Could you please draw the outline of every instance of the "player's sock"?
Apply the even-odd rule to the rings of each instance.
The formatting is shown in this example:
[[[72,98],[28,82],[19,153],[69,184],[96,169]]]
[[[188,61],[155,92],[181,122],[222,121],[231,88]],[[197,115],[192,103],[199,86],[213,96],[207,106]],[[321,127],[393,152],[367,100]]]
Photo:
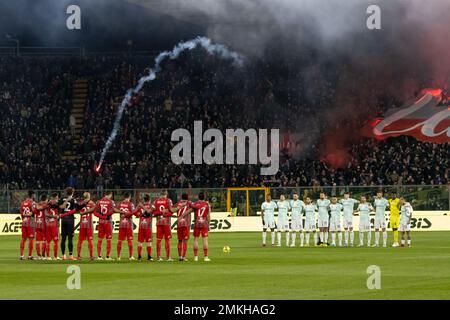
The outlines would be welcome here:
[[[314,232],[313,236],[314,242],[314,244],[317,244],[317,232]],[[308,242],[309,240],[309,235],[308,237]]]
[[[179,240],[177,245],[178,253],[179,257],[182,257],[182,242],[183,241]]]
[[[165,246],[166,254],[166,258],[170,258],[170,242],[167,240],[165,240]]]
[[[380,232],[376,231],[375,234],[375,245],[379,245]]]
[[[186,257],[187,249],[187,241],[184,241],[182,247],[182,255],[184,259]]]
[[[68,241],[68,245],[69,255],[72,256],[73,254],[73,234],[71,237],[69,234]]]
[[[335,232],[332,232],[331,235],[332,239],[332,243],[335,244],[335,240],[336,236]]]
[[[262,234],[262,240],[264,246],[266,243],[267,232],[265,231],[263,231]]]
[[[133,255],[133,242],[130,240],[128,240],[129,255],[130,259]]]
[[[34,245],[34,243],[33,239],[29,239],[29,247],[28,256],[32,256],[33,249]]]
[[[147,253],[148,257],[151,257],[152,251],[152,246],[147,244]]]
[[[411,245],[411,240],[409,238],[407,241],[408,246],[409,245]]]
[[[122,241],[118,241],[117,246],[117,257],[121,258],[119,257],[121,257]],[[109,256],[108,254],[107,256]]]
[[[47,248],[47,243],[44,241],[42,244],[42,256],[46,256]]]
[[[277,232],[277,241],[278,245],[281,245],[281,232],[279,232],[281,231]]]
[[[328,231],[324,233],[324,242],[327,243],[328,243]]]
[[[310,237],[310,232],[307,232],[305,236],[306,240],[306,245],[308,245],[309,247]]]
[[[109,257],[111,252],[111,244],[112,240],[111,239],[107,239],[107,249],[106,256]]]
[[[338,235],[339,246],[342,246],[342,240],[343,236],[342,238],[342,232],[339,232]]]
[[[296,237],[296,232],[293,232],[292,235],[292,244],[295,245]]]
[[[371,233],[369,230],[367,233],[367,245],[370,245],[371,241]]]
[[[102,252],[102,240],[99,239],[97,243],[97,253],[98,257],[101,257],[102,255],[101,256]]]
[[[304,233],[302,232],[300,232],[300,245],[303,246],[304,242]]]
[[[322,232],[320,232],[319,237],[321,243],[325,242],[324,241],[324,233]]]
[[[350,231],[346,230],[344,232],[344,239],[345,245],[348,245],[349,232]]]
[[[77,257],[81,257],[82,242],[80,239],[77,244]]]
[[[275,243],[275,233],[273,230],[271,233],[271,244],[274,245]]]
[[[93,243],[91,239],[89,239],[88,242],[88,246],[90,258],[93,258]]]
[[[383,234],[383,246],[386,246],[387,244],[387,238],[388,234],[387,236],[387,231],[384,231]]]
[[[36,251],[38,256],[41,256],[41,244],[40,242],[36,242]]]
[[[352,246],[354,242],[354,231],[352,231],[354,230],[350,231],[350,242]]]
[[[404,245],[405,244],[405,240],[403,239],[401,239],[401,244]]]
[[[398,230],[394,230],[396,231],[393,231],[393,235],[394,243],[398,243],[398,237],[399,233]]]
[[[361,247],[364,243],[364,232],[359,232],[359,238]]]
[[[137,247],[138,255],[138,257],[141,257],[142,255],[142,244],[139,243]]]
[[[290,233],[288,230],[286,233],[286,246],[289,246],[290,237]]]
[[[208,257],[208,248],[203,248],[204,256],[204,257]]]
[[[198,247],[194,246],[194,256],[197,257],[198,255]]]
[[[157,258],[159,259],[161,255],[161,239],[157,239]]]
[[[54,240],[54,257],[56,258],[58,255],[58,251],[59,245],[58,241],[59,242],[57,239],[55,242]]]
[[[20,244],[20,256],[22,257],[24,252],[25,244],[25,239],[21,239]]]

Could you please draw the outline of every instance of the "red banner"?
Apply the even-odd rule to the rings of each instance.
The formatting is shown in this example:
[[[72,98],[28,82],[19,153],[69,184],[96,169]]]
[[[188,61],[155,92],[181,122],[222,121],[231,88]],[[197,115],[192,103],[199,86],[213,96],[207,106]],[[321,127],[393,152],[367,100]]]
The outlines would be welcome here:
[[[384,119],[377,119],[372,124],[372,132],[377,139],[382,139],[404,135],[412,136],[421,141],[437,143],[443,143],[450,142],[450,106],[439,106],[442,99],[442,90],[424,90],[423,96],[410,106],[405,108],[395,110],[389,114],[386,115]]]

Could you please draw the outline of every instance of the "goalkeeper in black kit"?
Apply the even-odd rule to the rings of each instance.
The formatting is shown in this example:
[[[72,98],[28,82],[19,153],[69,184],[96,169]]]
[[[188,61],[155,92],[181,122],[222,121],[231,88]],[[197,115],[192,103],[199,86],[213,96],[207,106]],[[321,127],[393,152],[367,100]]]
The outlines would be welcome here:
[[[73,256],[73,240],[75,228],[75,218],[73,214],[65,216],[61,220],[61,245],[62,259],[65,260],[67,259],[66,252],[66,238],[68,241],[69,260],[76,260]],[[75,190],[70,187],[66,189],[66,195],[58,204],[59,207],[63,214],[73,210],[81,210],[85,205],[83,202],[79,203],[73,197]]]

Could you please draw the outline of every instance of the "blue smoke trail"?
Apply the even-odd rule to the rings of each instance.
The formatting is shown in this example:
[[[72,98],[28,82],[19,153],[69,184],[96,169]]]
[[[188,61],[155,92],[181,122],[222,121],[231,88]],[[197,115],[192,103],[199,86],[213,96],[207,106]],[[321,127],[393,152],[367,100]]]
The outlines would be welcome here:
[[[236,66],[242,66],[243,62],[242,58],[238,53],[231,51],[224,45],[211,43],[211,40],[205,37],[197,37],[194,39],[180,43],[175,46],[172,51],[162,51],[155,59],[155,64],[152,70],[150,68],[148,75],[141,77],[135,87],[128,89],[119,107],[118,108],[112,131],[106,142],[102,152],[100,160],[96,170],[98,172],[102,166],[106,154],[116,137],[120,126],[120,122],[125,108],[128,106],[133,95],[139,92],[144,84],[149,81],[153,81],[156,77],[156,75],[161,69],[160,65],[166,58],[173,60],[178,58],[181,52],[194,49],[198,46],[203,47],[209,54],[218,56],[223,59],[231,59]]]

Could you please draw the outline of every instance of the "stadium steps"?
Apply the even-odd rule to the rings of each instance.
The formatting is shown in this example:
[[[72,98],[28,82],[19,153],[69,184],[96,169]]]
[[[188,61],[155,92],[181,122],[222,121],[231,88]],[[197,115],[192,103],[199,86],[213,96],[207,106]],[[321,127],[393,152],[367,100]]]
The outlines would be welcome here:
[[[87,100],[88,88],[88,79],[84,78],[80,78],[75,80],[73,87],[72,98],[72,106],[71,113],[75,118],[75,133],[72,138],[72,142],[75,149],[80,143],[81,134],[83,127],[84,122],[85,106]],[[74,160],[78,158],[76,154],[75,150],[68,150],[63,153],[62,160]]]

